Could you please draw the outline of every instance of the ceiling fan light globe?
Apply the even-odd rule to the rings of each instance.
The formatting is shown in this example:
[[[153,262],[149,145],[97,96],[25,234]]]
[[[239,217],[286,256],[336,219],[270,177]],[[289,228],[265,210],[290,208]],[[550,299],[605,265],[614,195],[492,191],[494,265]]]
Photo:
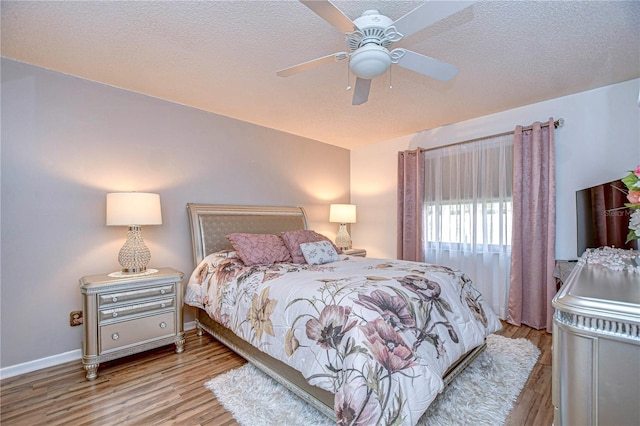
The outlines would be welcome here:
[[[381,46],[373,44],[369,44],[361,47],[352,53],[349,64],[351,72],[358,77],[365,79],[371,79],[380,75],[387,71],[391,64],[391,58],[387,49]]]

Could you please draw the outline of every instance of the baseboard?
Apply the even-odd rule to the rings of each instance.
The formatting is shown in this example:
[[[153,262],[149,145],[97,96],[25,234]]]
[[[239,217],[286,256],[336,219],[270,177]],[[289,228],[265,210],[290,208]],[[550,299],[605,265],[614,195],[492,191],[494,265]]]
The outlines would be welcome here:
[[[82,356],[81,348],[71,351],[31,361],[2,368],[0,368],[0,380],[54,366],[68,362],[81,360]],[[195,320],[184,324],[184,330],[187,331],[194,329],[196,326]]]
[[[19,364],[0,369],[0,379],[4,379],[50,367],[62,364],[67,362],[80,360],[82,357],[82,352],[79,348],[68,352]]]

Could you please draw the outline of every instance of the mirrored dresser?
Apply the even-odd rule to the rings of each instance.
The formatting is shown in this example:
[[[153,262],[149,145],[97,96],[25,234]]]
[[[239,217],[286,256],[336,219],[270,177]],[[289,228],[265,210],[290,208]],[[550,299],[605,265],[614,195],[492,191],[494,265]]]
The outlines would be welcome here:
[[[580,260],[552,302],[554,309],[552,376],[552,396],[555,426],[580,425],[640,425],[640,274],[627,270],[613,270],[599,264],[588,264]]]

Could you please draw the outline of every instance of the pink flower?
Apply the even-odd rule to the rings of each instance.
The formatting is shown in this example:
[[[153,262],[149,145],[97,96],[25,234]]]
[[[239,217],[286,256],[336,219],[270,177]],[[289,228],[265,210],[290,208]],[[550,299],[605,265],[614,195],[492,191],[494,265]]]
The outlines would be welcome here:
[[[629,190],[629,192],[627,196],[628,201],[633,204],[640,204],[640,189],[639,191],[635,190]]]
[[[317,342],[318,345],[325,349],[337,348],[340,344],[344,335],[357,325],[357,321],[350,318],[351,308],[335,305],[329,305],[324,307],[318,319],[313,318],[306,322],[306,333],[308,338]]]
[[[361,328],[367,340],[365,343],[378,363],[384,367],[389,372],[393,373],[416,365],[414,361],[415,355],[411,349],[404,341],[400,335],[387,323],[383,319],[379,318],[372,322],[369,322]]]
[[[417,294],[421,300],[426,301],[438,298],[441,293],[441,288],[439,284],[433,281],[428,280],[425,276],[413,275],[407,275],[396,279],[400,282],[402,286]]]
[[[231,281],[237,277],[242,271],[244,265],[237,259],[233,258],[229,258],[220,262],[217,266],[215,272],[215,276],[218,283],[222,285],[227,283]]]
[[[393,327],[402,329],[415,326],[415,321],[411,314],[411,311],[406,301],[402,298],[398,296],[392,296],[381,290],[375,290],[369,295],[358,295],[358,300],[354,302],[363,306],[370,310],[377,312],[387,322]]]
[[[640,165],[638,165],[638,166],[634,172],[635,175],[640,178]]]
[[[345,384],[336,392],[334,406],[337,416],[337,426],[362,426],[375,424],[379,416],[379,407],[374,398],[370,398],[367,393],[368,387],[364,386],[358,386],[356,387]]]

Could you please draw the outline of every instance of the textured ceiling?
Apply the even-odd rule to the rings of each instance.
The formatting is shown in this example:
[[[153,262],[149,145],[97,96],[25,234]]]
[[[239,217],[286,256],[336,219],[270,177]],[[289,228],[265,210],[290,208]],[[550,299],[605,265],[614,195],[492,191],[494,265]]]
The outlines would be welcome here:
[[[393,89],[389,89],[389,72],[373,80],[368,103],[352,107],[346,60],[286,78],[275,76],[277,70],[346,49],[343,35],[298,1],[2,1],[1,48],[2,56],[43,67],[343,147],[352,148],[512,108],[640,77],[640,1],[527,1],[487,2],[481,1],[395,44],[458,66],[461,72],[449,82],[438,81],[396,66],[391,71]],[[375,8],[395,20],[424,2],[418,1],[334,1],[352,21],[364,10]]]

